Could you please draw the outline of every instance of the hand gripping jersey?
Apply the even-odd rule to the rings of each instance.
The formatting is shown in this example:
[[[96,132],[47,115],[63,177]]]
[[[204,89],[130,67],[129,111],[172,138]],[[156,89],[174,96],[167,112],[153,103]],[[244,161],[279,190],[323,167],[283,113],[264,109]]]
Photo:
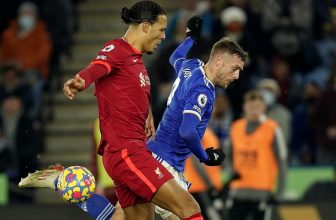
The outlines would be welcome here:
[[[91,63],[104,65],[109,70],[109,74],[95,81],[95,94],[98,102],[100,129],[102,134],[101,144],[98,151],[101,155],[105,149],[110,152],[118,151],[127,148],[141,147],[146,148],[145,121],[148,115],[150,99],[150,81],[142,59],[142,54],[136,50],[123,39],[116,39],[108,42],[98,54],[97,58]]]
[[[191,152],[182,139],[179,134],[179,130],[182,122],[183,114],[194,114],[200,121],[197,127],[198,134],[202,139],[213,109],[213,104],[215,97],[215,87],[205,75],[203,67],[204,63],[198,59],[185,59],[186,55],[193,44],[193,40],[191,38],[187,38],[174,52],[171,57],[170,61],[178,75],[175,81],[167,102],[167,107],[165,111],[156,133],[155,141],[150,139],[148,142],[148,146],[151,151],[164,160],[180,172],[183,172],[184,168],[184,161],[190,156]]]

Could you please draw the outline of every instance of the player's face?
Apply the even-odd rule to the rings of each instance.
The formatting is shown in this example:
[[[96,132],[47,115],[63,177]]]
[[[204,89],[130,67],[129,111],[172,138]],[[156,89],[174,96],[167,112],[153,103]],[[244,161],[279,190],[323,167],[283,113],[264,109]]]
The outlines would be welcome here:
[[[220,61],[218,65],[216,84],[217,85],[221,87],[226,88],[230,83],[239,78],[240,71],[244,68],[244,63],[242,59],[238,56],[225,53]]]
[[[159,15],[156,23],[150,24],[149,30],[145,36],[144,43],[145,52],[148,54],[149,54],[153,53],[156,48],[158,47],[161,42],[161,41],[165,39],[165,33],[167,26],[167,17],[164,15]]]

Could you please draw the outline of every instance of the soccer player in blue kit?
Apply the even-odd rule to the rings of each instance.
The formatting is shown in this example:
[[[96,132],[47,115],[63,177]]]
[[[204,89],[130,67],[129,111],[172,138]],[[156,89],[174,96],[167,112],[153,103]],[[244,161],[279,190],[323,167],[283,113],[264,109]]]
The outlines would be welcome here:
[[[193,153],[200,161],[209,166],[216,166],[221,164],[224,159],[224,154],[221,149],[207,148],[205,151],[201,145],[201,141],[212,113],[215,96],[215,86],[219,86],[225,88],[233,81],[239,78],[239,73],[243,69],[247,54],[237,43],[227,38],[223,38],[214,44],[208,61],[205,65],[200,59],[186,59],[187,54],[198,38],[202,20],[197,17],[193,17],[188,22],[187,27],[192,30],[187,30],[187,37],[177,48],[170,57],[169,61],[176,71],[177,75],[167,102],[167,106],[155,135],[155,140],[151,139],[147,142],[149,149],[153,152],[153,156],[167,168],[173,175],[176,181],[187,191],[189,184],[183,177],[184,165],[185,160]],[[156,207],[156,212],[166,219],[173,214],[161,208]]]
[[[215,97],[215,86],[226,87],[233,81],[239,78],[239,73],[243,69],[244,63],[247,57],[247,53],[235,42],[227,38],[223,38],[214,44],[210,56],[209,60],[205,65],[200,59],[186,59],[187,53],[199,38],[202,25],[202,20],[198,17],[193,17],[188,21],[187,28],[187,37],[172,54],[169,61],[176,71],[177,76],[167,103],[167,107],[159,126],[155,135],[155,139],[149,139],[148,144],[149,149],[153,152],[153,156],[172,174],[177,182],[187,191],[190,184],[183,178],[184,165],[184,161],[193,153],[200,161],[209,166],[217,166],[222,164],[225,156],[221,149],[207,148],[205,151],[201,145],[201,141],[213,109],[213,104]],[[155,210],[162,218],[171,220],[178,218],[170,212],[156,206]],[[158,176],[162,175],[161,169],[153,167],[154,171]],[[123,217],[119,215],[113,215],[111,219],[122,219]]]

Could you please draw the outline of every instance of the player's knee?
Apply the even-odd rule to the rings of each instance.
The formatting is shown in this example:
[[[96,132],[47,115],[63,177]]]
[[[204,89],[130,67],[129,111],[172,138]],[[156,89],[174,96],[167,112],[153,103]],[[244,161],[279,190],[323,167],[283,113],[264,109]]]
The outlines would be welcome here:
[[[186,218],[193,215],[201,212],[200,206],[199,205],[195,200],[191,200],[190,202],[189,200],[189,204],[186,204],[185,208],[183,210],[183,215],[180,217],[185,218]]]
[[[201,212],[200,206],[198,204],[194,199],[189,199],[185,201],[179,200],[181,201],[180,206],[179,206],[176,214],[182,219],[186,218],[193,215]]]

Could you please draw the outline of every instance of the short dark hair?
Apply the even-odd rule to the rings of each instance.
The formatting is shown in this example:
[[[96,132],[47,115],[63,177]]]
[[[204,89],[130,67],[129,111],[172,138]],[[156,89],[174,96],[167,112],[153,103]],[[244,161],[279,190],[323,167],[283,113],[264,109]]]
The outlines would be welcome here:
[[[264,99],[259,90],[253,89],[255,90],[251,90],[245,93],[244,98],[244,103],[249,102],[247,101],[262,100],[260,101],[264,102]]]
[[[152,24],[156,22],[158,18],[159,15],[166,15],[166,13],[162,7],[158,4],[152,1],[140,1],[136,3],[129,9],[126,7],[122,8],[121,12],[120,14],[123,21],[127,24],[139,24],[143,22],[148,22]]]
[[[219,52],[226,52],[233,55],[236,55],[241,58],[244,62],[246,61],[248,57],[248,53],[241,48],[236,42],[227,37],[223,37],[223,38],[216,42],[213,46],[211,51],[210,56],[211,57],[215,54]]]

